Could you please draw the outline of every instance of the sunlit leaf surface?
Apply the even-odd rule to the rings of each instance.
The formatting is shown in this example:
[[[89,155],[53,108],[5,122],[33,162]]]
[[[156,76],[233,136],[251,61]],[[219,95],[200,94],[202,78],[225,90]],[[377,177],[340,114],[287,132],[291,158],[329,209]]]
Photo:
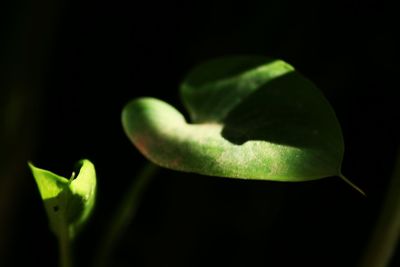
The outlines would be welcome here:
[[[70,179],[65,178],[46,170],[35,167],[32,163],[28,163],[32,172],[39,190],[49,219],[50,227],[57,236],[60,236],[63,231],[67,231],[70,239],[74,238],[79,230],[87,220],[94,206],[96,191],[96,175],[94,165],[88,160],[83,159],[77,163],[77,173],[73,173]]]
[[[322,94],[313,83],[303,77],[291,66],[283,61],[251,56],[236,56],[212,60],[204,63],[192,70],[182,84],[180,89],[181,97],[190,117],[189,121],[175,108],[164,101],[149,97],[137,98],[128,103],[122,112],[122,122],[126,134],[143,155],[156,164],[168,168],[207,175],[236,178],[285,181],[300,181],[311,180],[340,174],[341,163],[344,151],[344,146],[340,126],[331,107]]]

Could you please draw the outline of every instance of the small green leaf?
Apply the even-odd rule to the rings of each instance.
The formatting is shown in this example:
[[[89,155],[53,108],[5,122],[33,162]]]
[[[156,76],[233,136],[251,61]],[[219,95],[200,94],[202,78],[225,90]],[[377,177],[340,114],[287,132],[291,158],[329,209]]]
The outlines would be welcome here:
[[[341,164],[344,151],[344,146],[340,126],[332,109],[320,91],[309,81],[303,77],[291,66],[283,61],[251,56],[235,56],[212,60],[196,67],[182,83],[180,93],[185,106],[189,112],[191,123],[187,122],[182,114],[170,105],[158,99],[147,97],[135,99],[126,105],[122,114],[122,121],[125,132],[133,143],[148,159],[157,164],[172,169],[208,175],[236,178],[285,181],[303,181],[317,179],[329,176],[340,175]]]
[[[49,221],[51,230],[59,237],[67,231],[69,239],[73,239],[87,220],[94,207],[96,191],[96,177],[94,165],[89,160],[83,159],[77,163],[77,174],[73,173],[70,179],[65,178],[46,170],[35,167],[32,163],[28,163],[34,177],[44,204]]]

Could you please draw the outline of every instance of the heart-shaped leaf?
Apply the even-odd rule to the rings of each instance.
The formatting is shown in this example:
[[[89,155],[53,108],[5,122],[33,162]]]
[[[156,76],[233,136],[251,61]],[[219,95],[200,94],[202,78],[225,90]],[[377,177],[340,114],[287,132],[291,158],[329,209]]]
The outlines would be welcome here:
[[[191,123],[187,122],[182,114],[169,104],[155,98],[145,97],[132,100],[123,110],[122,121],[126,134],[143,155],[156,164],[172,169],[208,175],[236,178],[285,181],[303,181],[338,175],[343,178],[340,171],[344,148],[340,126],[330,105],[315,85],[303,77],[290,65],[280,60],[273,60],[262,57],[248,56],[235,56],[208,61],[200,65],[191,71],[180,87],[181,96],[190,116]]]
[[[73,173],[70,179],[58,175],[46,170],[35,167],[33,164],[29,163],[30,168],[34,177],[42,198],[48,217],[51,230],[60,238],[67,232],[69,240],[72,240],[87,220],[94,207],[96,191],[96,177],[94,165],[88,160],[83,159],[77,163],[77,173]]]

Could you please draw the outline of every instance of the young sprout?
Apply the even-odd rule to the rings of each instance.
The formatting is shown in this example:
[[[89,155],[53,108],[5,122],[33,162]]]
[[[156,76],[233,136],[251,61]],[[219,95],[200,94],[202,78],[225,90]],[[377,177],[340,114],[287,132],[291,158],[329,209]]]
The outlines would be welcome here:
[[[71,267],[70,244],[74,239],[88,219],[93,209],[95,203],[96,189],[96,175],[94,166],[88,159],[82,159],[77,164],[77,172],[72,172],[72,176],[69,179],[58,175],[46,170],[35,167],[32,163],[28,163],[36,182],[47,213],[50,228],[57,237],[59,241],[60,253],[60,266],[65,267]]]

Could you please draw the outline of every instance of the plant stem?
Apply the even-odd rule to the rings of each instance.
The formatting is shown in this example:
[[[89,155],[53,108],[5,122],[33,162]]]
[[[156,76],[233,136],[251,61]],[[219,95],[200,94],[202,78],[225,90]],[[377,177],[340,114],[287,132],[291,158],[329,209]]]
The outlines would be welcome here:
[[[383,208],[371,238],[365,254],[361,262],[360,267],[385,267],[389,266],[392,256],[395,252],[396,244],[400,235],[400,148],[399,150],[395,164],[395,168],[390,182],[388,186],[386,197],[383,203]]]
[[[58,237],[59,245],[59,249],[60,253],[59,258],[60,261],[59,266],[62,267],[71,267],[73,266],[72,261],[71,246],[71,242],[69,237],[68,226],[66,225],[62,225],[60,233],[60,236]]]
[[[100,246],[95,256],[94,265],[92,266],[101,267],[108,266],[112,253],[117,244],[135,216],[144,193],[151,180],[159,169],[160,168],[152,163],[148,162],[137,176],[123,198],[111,222],[108,227]]]

